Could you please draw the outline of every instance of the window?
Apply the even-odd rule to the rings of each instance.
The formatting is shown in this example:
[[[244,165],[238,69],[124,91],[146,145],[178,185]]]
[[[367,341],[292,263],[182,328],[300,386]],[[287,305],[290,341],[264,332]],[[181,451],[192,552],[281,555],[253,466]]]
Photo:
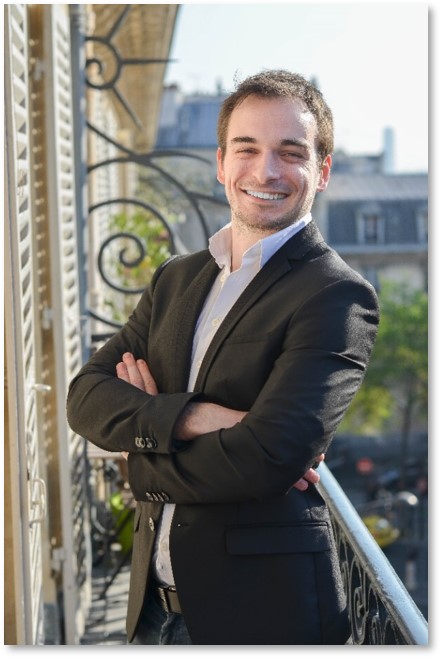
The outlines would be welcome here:
[[[428,243],[428,211],[427,206],[426,208],[420,209],[417,214],[417,227],[418,241],[421,243]]]
[[[371,214],[363,216],[363,228],[364,238],[363,242],[369,244],[375,244],[379,242],[379,236],[380,232],[379,229],[380,217],[375,214]]]
[[[359,244],[372,245],[384,243],[384,218],[377,204],[369,204],[359,209],[356,216],[357,230],[357,240]]]

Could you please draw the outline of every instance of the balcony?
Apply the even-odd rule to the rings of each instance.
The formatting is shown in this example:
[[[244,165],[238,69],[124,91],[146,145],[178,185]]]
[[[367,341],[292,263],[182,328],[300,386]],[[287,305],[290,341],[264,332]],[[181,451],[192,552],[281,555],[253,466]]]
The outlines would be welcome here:
[[[428,645],[428,624],[383,552],[374,539],[326,464],[321,464],[319,468],[321,479],[319,488],[330,509],[348,603],[352,632],[349,644],[360,645]],[[125,623],[129,578],[128,560],[118,552],[109,551],[103,560],[99,561],[93,575],[93,601],[86,630],[80,644],[97,645],[117,645],[126,644]]]

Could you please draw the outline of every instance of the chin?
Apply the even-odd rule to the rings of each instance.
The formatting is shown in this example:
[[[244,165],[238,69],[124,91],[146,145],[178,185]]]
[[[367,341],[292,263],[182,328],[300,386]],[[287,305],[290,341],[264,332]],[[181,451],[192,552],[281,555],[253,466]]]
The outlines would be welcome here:
[[[273,233],[284,229],[298,221],[302,215],[292,213],[278,217],[272,217],[252,216],[246,215],[243,213],[235,213],[234,216],[238,225],[249,230],[264,233]]]

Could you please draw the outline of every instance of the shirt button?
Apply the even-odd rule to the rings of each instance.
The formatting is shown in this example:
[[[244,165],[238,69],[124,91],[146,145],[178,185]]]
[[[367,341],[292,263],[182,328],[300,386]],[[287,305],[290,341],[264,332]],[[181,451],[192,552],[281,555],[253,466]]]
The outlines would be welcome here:
[[[212,325],[213,327],[217,327],[220,323],[220,319],[218,318],[216,318],[212,320]]]

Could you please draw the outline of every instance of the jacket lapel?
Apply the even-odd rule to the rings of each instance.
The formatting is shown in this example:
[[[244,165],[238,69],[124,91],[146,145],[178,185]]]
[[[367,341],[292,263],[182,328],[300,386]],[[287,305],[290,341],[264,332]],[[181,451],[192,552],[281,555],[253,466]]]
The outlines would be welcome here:
[[[170,355],[172,360],[174,391],[179,392],[186,390],[190,371],[193,339],[196,323],[206,298],[220,269],[207,251],[209,259],[196,275],[191,284],[179,301],[174,310],[174,321],[172,347]]]
[[[222,344],[243,316],[276,281],[292,270],[292,265],[290,261],[301,260],[311,248],[323,239],[315,223],[311,221],[305,229],[293,236],[284,246],[280,248],[258,273],[240,296],[223,321],[215,335],[204,357],[195,385],[195,390],[203,390],[208,372],[215,357]],[[206,294],[208,294],[209,286]]]

